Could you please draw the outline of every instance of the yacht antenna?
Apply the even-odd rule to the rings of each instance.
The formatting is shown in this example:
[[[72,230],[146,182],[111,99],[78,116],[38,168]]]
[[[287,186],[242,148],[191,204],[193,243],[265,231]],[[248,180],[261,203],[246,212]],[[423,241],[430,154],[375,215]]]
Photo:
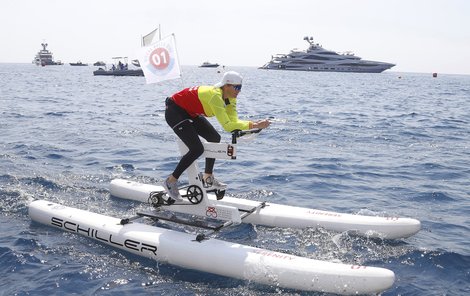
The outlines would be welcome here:
[[[305,40],[311,45],[313,45],[314,44],[313,39],[313,37],[306,36],[305,38],[304,36],[304,40]]]

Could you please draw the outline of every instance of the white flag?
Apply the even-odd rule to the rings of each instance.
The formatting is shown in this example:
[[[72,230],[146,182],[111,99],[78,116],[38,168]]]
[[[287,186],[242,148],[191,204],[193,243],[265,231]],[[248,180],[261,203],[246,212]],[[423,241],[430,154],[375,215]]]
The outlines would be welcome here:
[[[160,82],[161,81],[173,79],[181,77],[180,65],[179,64],[176,49],[174,34],[173,34],[138,51],[138,59],[146,80],[147,84]]]
[[[158,29],[158,28],[148,34],[142,37],[142,46],[147,46],[151,44],[156,33]]]

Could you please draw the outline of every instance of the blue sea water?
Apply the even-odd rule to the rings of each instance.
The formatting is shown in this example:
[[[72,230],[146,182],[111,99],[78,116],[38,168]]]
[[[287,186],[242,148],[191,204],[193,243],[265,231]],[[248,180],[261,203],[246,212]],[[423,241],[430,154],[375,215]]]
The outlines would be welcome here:
[[[240,144],[236,161],[218,161],[215,166],[218,177],[229,184],[229,194],[245,198],[346,213],[411,217],[422,221],[422,230],[411,238],[390,241],[374,240],[321,230],[300,230],[241,225],[219,232],[217,238],[316,259],[384,267],[395,271],[396,283],[384,295],[470,295],[470,76],[403,73],[388,72],[380,74],[318,73],[274,71],[233,67],[246,77],[238,105],[240,117],[253,119],[271,117],[273,122],[270,128],[251,141]],[[216,83],[222,75],[214,69],[183,67],[183,79],[146,86],[143,77],[93,77],[91,67],[50,66],[42,67],[26,64],[0,64],[0,295],[325,295],[284,289],[184,269],[134,256],[85,238],[31,222],[27,210],[28,203],[35,199],[44,199],[116,217],[128,217],[136,210],[145,209],[145,205],[110,197],[108,188],[112,178],[126,178],[148,183],[158,183],[172,171],[179,157],[173,135],[164,119],[164,98],[185,86]],[[230,135],[223,133],[224,140],[228,140]]]

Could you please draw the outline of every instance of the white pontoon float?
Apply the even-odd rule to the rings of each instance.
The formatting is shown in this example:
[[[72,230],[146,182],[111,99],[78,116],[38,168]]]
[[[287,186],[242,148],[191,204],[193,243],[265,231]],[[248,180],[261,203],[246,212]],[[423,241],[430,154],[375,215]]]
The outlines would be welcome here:
[[[224,276],[292,289],[308,291],[320,291],[341,294],[362,294],[379,293],[390,288],[394,284],[395,276],[393,272],[383,268],[326,262],[219,240],[215,239],[203,240],[199,242],[194,239],[194,235],[135,222],[125,221],[120,219],[69,207],[43,200],[35,200],[29,206],[29,214],[32,220],[56,228],[88,237],[97,241],[134,254],[185,268],[198,270]]]

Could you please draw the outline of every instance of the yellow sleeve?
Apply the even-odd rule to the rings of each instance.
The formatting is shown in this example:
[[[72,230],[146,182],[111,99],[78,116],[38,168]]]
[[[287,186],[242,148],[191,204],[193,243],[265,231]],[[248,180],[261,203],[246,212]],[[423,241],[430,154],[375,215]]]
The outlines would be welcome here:
[[[236,105],[237,105],[237,100],[234,98],[230,99],[229,98],[230,104],[226,106],[226,110],[227,114],[231,120],[231,121],[235,122],[239,122],[241,124],[246,125],[246,128],[240,128],[240,130],[246,130],[252,128],[252,124],[251,121],[240,120],[238,117]]]
[[[213,96],[209,102],[209,104],[215,116],[225,131],[230,132],[237,130],[246,130],[250,128],[251,122],[249,121],[239,120],[236,109],[236,99],[230,99],[230,104],[226,106],[224,101],[218,96]]]

